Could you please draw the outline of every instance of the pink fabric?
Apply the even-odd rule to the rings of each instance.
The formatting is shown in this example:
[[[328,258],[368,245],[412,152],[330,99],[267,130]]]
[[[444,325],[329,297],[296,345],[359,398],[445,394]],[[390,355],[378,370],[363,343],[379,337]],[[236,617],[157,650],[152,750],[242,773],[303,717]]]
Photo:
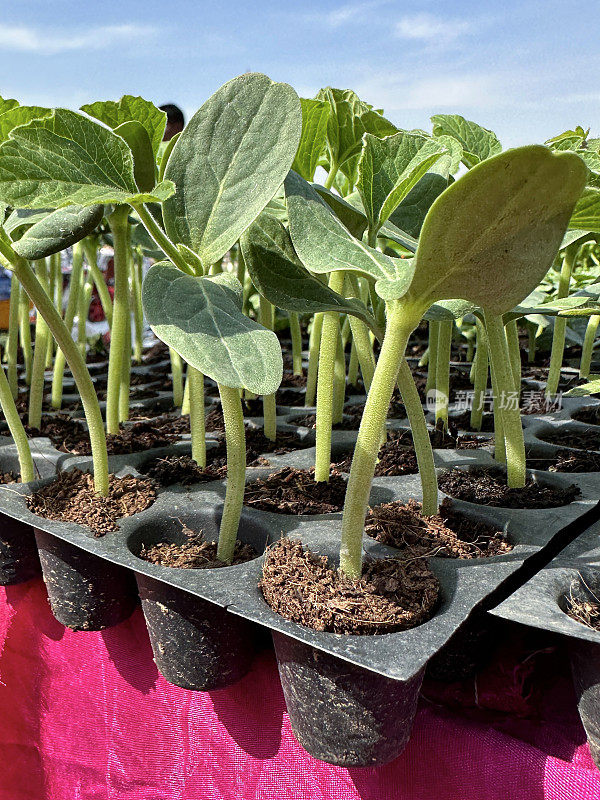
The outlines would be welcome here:
[[[252,673],[234,687],[212,693],[195,693],[171,686],[157,674],[140,610],[122,625],[101,633],[74,633],[63,628],[52,617],[41,580],[0,591],[0,800],[358,800],[600,800],[600,772],[593,766],[568,686],[542,693],[551,703],[538,705],[527,662],[492,667],[473,690],[426,685],[411,742],[402,757],[380,769],[343,769],[320,763],[306,754],[292,736],[272,653],[265,652],[257,659]],[[507,715],[495,710],[511,692],[513,685],[517,708]],[[442,702],[462,708],[450,711]],[[531,718],[516,719],[515,712]]]

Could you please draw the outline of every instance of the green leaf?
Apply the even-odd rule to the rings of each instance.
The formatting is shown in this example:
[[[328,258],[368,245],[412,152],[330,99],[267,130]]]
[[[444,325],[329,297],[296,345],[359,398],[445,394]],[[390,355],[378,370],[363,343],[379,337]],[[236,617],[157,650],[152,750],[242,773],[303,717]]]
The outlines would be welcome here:
[[[494,132],[458,115],[450,115],[440,114],[430,117],[433,124],[433,135],[436,137],[445,135],[454,137],[461,145],[463,149],[463,158],[467,166],[471,167],[488,158],[501,153],[502,147]]]
[[[579,307],[583,307],[590,299],[584,296],[570,296],[549,301],[536,303],[533,293],[528,298],[504,315],[505,321],[516,319],[524,316],[537,315],[541,314],[549,316],[556,316],[564,312],[568,312]]]
[[[135,121],[143,125],[148,134],[154,155],[156,157],[163,138],[167,119],[166,113],[157,108],[154,104],[138,96],[125,95],[118,101],[100,101],[82,106],[81,110],[113,129],[126,122]]]
[[[585,230],[567,230],[564,236],[560,246],[561,250],[576,242],[581,241],[582,244],[584,239],[593,238],[592,232]]]
[[[596,232],[600,232],[600,188],[586,187],[579,198],[574,209],[573,213],[569,222],[569,228]]]
[[[377,327],[374,319],[362,302],[356,299],[348,299],[333,291],[310,273],[302,264],[295,252],[288,232],[277,219],[263,213],[248,229],[241,238],[242,251],[247,268],[254,285],[260,294],[277,307],[290,311],[301,313],[312,313],[330,311],[352,314],[362,320],[372,329]]]
[[[162,202],[174,192],[171,181],[164,181],[153,189],[152,193],[139,193],[135,182],[132,155],[127,143],[117,134],[77,113],[64,109],[57,109],[47,118],[36,120],[12,130],[7,141],[0,144],[0,199],[17,208],[61,207],[68,205],[92,205],[105,203]]]
[[[364,135],[362,153],[358,168],[358,186],[371,230],[376,232],[420,179],[445,151],[443,146],[434,139],[402,131],[394,135],[381,139],[369,134]]]
[[[59,252],[81,240],[93,232],[100,223],[104,214],[104,209],[102,205],[88,207],[72,206],[51,212],[31,226],[13,246],[18,254],[29,260],[37,260]]]
[[[52,113],[51,109],[37,106],[17,106],[6,112],[0,115],[0,142],[5,141],[8,137],[11,131],[16,127],[27,123],[32,120],[47,117]]]
[[[416,271],[406,300],[414,302],[416,312],[441,299],[461,298],[472,302],[493,313],[501,314],[513,308],[537,286],[553,262],[561,242],[574,206],[585,184],[586,170],[581,160],[572,153],[553,153],[544,146],[528,146],[507,151],[476,166],[442,193],[429,210],[422,229],[416,256]]]
[[[564,397],[586,397],[600,393],[600,376],[590,376],[593,380],[581,385],[575,387],[564,393]]]
[[[342,90],[328,87],[319,91],[316,99],[329,102],[331,109],[327,126],[327,140],[330,164],[336,164],[341,168],[351,157],[360,155],[363,134],[367,132],[379,137],[387,136],[397,132],[397,128],[365,102],[361,101],[352,90]]]
[[[301,98],[302,120],[302,131],[298,148],[292,167],[295,171],[308,181],[312,181],[320,157],[324,151],[327,131],[327,123],[331,107],[328,102]]]
[[[156,165],[149,136],[142,124],[136,121],[129,121],[121,124],[114,129],[115,133],[125,140],[132,152],[134,167],[134,177],[137,188],[142,192],[152,192],[156,182]]]
[[[4,231],[9,234],[13,240],[17,240],[23,234],[25,230],[33,225],[37,222],[43,220],[48,214],[52,213],[53,209],[14,209],[6,220],[3,225]]]
[[[431,172],[427,172],[390,215],[389,221],[403,231],[418,239],[426,215],[434,201],[448,186],[448,180],[441,175]]]
[[[445,300],[431,305],[423,317],[429,321],[452,321],[463,317],[476,311],[478,307],[474,304],[463,300]]]
[[[5,113],[11,109],[19,105],[18,101],[14,99],[7,99],[0,97],[0,115]]]
[[[160,262],[152,266],[145,277],[142,290],[143,307],[148,322],[158,338],[181,355],[190,365],[217,382],[233,388],[245,388],[256,394],[273,394],[281,382],[283,371],[281,349],[276,335],[244,315],[240,309],[241,286],[234,276],[226,273],[213,277],[193,277],[185,274],[167,262]]]
[[[282,183],[293,161],[300,137],[302,120],[299,98],[288,84],[272,82],[267,76],[259,74],[245,74],[227,83],[212,96],[191,119],[174,147],[164,175],[175,182],[178,191],[164,206],[164,217],[167,233],[173,241],[183,243],[197,253],[206,267],[222,257],[264,208]]]
[[[291,170],[284,184],[286,195],[291,237],[295,250],[305,267],[314,273],[327,273],[333,270],[353,270],[369,275],[381,282],[386,294],[394,292],[396,297],[401,297],[410,283],[410,271],[401,259],[394,259],[354,238],[312,187],[297,174]]]

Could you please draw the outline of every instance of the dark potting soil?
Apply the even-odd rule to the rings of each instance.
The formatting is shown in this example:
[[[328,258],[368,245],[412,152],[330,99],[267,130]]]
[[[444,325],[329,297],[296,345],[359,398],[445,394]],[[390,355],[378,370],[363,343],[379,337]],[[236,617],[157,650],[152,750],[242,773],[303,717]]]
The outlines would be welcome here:
[[[284,370],[281,386],[286,387],[305,388],[307,379],[305,374],[299,375],[294,375],[291,370]]]
[[[305,403],[305,392],[292,388],[284,388],[278,390],[276,393],[276,404],[283,406],[294,407],[303,406]]]
[[[600,451],[600,431],[588,429],[580,431],[574,430],[556,429],[538,434],[538,438],[544,441],[561,445],[565,447],[569,447],[584,450]]]
[[[12,471],[8,471],[6,472],[0,473],[0,485],[4,485],[8,484],[19,483],[21,482],[21,477],[16,473]]]
[[[575,411],[571,415],[573,420],[589,424],[600,425],[600,405],[594,405],[590,406],[586,406]]]
[[[144,546],[139,554],[140,558],[149,562],[172,568],[189,569],[210,569],[231,566],[217,558],[217,543],[204,540],[202,531],[195,532],[183,524],[182,531],[186,538],[185,543],[162,542],[147,548]],[[256,558],[258,554],[251,545],[236,541],[233,559],[231,565],[241,564]]]
[[[151,347],[144,351],[142,358],[142,362],[149,364],[169,358],[169,348],[164,343],[159,341]]]
[[[248,466],[254,466],[254,462],[263,454],[282,455],[308,446],[306,442],[293,432],[281,431],[277,431],[276,441],[273,441],[266,437],[261,429],[247,425],[245,430],[246,444],[246,456]]]
[[[389,440],[380,448],[374,474],[378,477],[387,476],[395,476],[411,474],[416,474],[418,470],[416,455],[414,448],[406,445],[399,440]],[[334,463],[336,469],[342,472],[350,472],[353,455],[351,451]]]
[[[527,458],[527,468],[532,469],[554,472],[568,472],[572,473],[593,472],[600,472],[600,454],[592,452],[579,452],[565,449],[557,451],[555,454],[543,457],[533,458]]]
[[[156,489],[152,480],[130,476],[121,477],[109,476],[109,497],[102,497],[96,494],[92,475],[76,468],[70,471],[61,472],[53,481],[26,498],[28,508],[35,514],[46,519],[70,522],[89,527],[97,537],[118,529],[118,520],[142,511],[151,506],[156,498]]]
[[[438,581],[423,558],[365,560],[362,577],[354,582],[329,565],[327,558],[305,550],[299,540],[282,539],[266,551],[260,588],[266,601],[273,610],[285,618],[318,631],[326,631],[344,634],[381,634],[415,627],[431,617],[438,603],[440,590]]]
[[[224,433],[225,428],[223,414],[220,405],[217,405],[212,407],[208,414],[205,417],[205,428],[206,432],[215,432]],[[189,431],[189,416],[187,416],[188,424],[188,433]]]
[[[456,414],[452,414],[452,424],[458,429],[469,431],[477,433],[478,432],[471,428],[470,422],[471,412],[469,410]],[[482,419],[482,423],[481,432],[494,432],[494,421],[492,413],[484,413]]]
[[[279,514],[310,515],[323,514],[342,511],[346,488],[346,479],[336,470],[331,470],[329,482],[314,482],[314,469],[307,470],[285,467],[264,478],[258,479],[246,485],[244,504],[250,507]]]
[[[379,505],[369,509],[365,525],[365,532],[382,544],[408,550],[417,555],[464,559],[488,557],[506,553],[513,549],[505,533],[492,525],[471,519],[455,509],[451,500],[445,498],[440,506],[438,514],[426,517],[421,515],[421,504],[412,499],[405,504],[398,501]]]
[[[505,474],[495,468],[475,468],[468,471],[455,469],[443,473],[439,478],[438,483],[441,490],[452,497],[469,502],[496,507],[527,509],[557,507],[569,504],[580,494],[579,488],[573,485],[563,488],[542,486],[536,483],[531,476],[527,476],[525,488],[508,488]]]
[[[332,429],[337,430],[358,430],[362,417],[362,413],[364,406],[354,405],[344,409],[344,417],[342,422],[332,424]],[[294,418],[291,423],[300,427],[306,427],[312,429],[316,428],[316,413],[310,413],[303,416]]]
[[[166,487],[174,484],[191,485],[197,483],[213,481],[226,477],[226,465],[216,468],[209,463],[205,469],[201,468],[189,455],[158,456],[147,461],[139,467],[139,471],[153,479],[159,487]],[[211,450],[207,452],[207,458],[210,459]]]
[[[493,444],[493,437],[473,435],[459,435],[458,428],[451,422],[447,431],[444,430],[442,425],[429,432],[430,440],[433,448],[438,449],[476,449]],[[413,438],[411,430],[407,429],[403,429],[388,432],[391,439],[396,439],[406,446],[413,446]]]
[[[581,601],[572,597],[568,597],[565,613],[575,621],[585,625],[590,628],[600,631],[600,599],[598,602],[590,601]]]

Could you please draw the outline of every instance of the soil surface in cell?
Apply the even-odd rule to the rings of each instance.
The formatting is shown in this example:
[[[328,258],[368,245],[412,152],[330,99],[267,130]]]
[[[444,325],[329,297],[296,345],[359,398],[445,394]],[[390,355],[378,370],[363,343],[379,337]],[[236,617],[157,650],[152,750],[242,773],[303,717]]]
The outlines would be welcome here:
[[[441,490],[452,497],[469,502],[489,506],[520,509],[551,508],[566,505],[572,502],[581,491],[574,485],[566,487],[543,486],[536,483],[531,476],[527,476],[525,488],[508,488],[505,475],[495,469],[475,468],[470,470],[453,469],[440,475],[438,483]]]
[[[600,454],[592,452],[581,452],[565,449],[557,452],[551,455],[527,459],[527,468],[532,469],[554,472],[576,473],[589,472],[600,472]]]
[[[196,532],[183,524],[182,531],[186,539],[183,543],[161,542],[148,547],[144,546],[140,552],[139,557],[148,562],[168,567],[184,569],[212,569],[244,563],[257,557],[257,552],[251,545],[236,541],[233,559],[230,565],[217,558],[217,543],[205,540],[202,531]]]
[[[570,596],[567,600],[566,614],[573,619],[578,622],[596,630],[600,631],[600,601],[582,601]]]
[[[330,565],[327,558],[305,549],[299,540],[283,539],[267,550],[260,587],[267,603],[272,609],[285,618],[316,630],[347,634],[381,634],[410,628],[420,624],[432,616],[438,603],[440,590],[438,580],[430,570],[425,558],[365,560],[361,580],[353,581]]]
[[[210,448],[207,452],[207,466],[203,469],[188,455],[175,455],[157,456],[144,463],[138,470],[153,479],[158,486],[167,487],[176,484],[189,485],[217,480],[226,477],[226,466],[222,464],[223,458],[217,459],[220,466],[216,467],[212,464],[211,454],[214,450]]]
[[[346,488],[346,478],[335,469],[330,472],[329,482],[314,482],[314,469],[307,470],[285,467],[264,478],[258,479],[246,485],[244,504],[250,507],[281,514],[312,515],[340,512],[343,507]]]
[[[571,416],[573,420],[589,424],[600,425],[600,405],[594,405],[590,406],[587,406],[574,411]]]
[[[505,533],[493,525],[473,519],[463,514],[455,508],[451,500],[445,498],[440,507],[438,514],[426,517],[421,515],[421,504],[412,499],[406,504],[398,501],[379,505],[369,509],[365,526],[365,532],[382,544],[408,550],[415,555],[465,559],[488,557],[506,553],[513,549]]]
[[[583,450],[591,450],[600,451],[600,431],[588,429],[580,430],[574,430],[556,429],[543,432],[537,435],[540,440],[567,447],[575,448]]]
[[[156,488],[152,480],[132,476],[118,477],[114,475],[109,476],[109,496],[103,497],[96,494],[92,475],[76,469],[62,472],[50,483],[35,492],[27,498],[28,508],[35,514],[46,519],[70,522],[89,527],[97,537],[118,529],[118,520],[140,512],[152,505],[156,498]]]

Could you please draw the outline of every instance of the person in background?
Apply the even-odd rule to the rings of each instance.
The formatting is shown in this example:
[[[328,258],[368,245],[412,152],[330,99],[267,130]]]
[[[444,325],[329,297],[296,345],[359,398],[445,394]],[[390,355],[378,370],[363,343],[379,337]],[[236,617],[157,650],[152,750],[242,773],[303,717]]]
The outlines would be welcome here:
[[[163,139],[163,141],[168,141],[175,135],[183,130],[185,122],[183,113],[179,107],[173,104],[164,104],[159,108],[167,114],[167,122]]]

